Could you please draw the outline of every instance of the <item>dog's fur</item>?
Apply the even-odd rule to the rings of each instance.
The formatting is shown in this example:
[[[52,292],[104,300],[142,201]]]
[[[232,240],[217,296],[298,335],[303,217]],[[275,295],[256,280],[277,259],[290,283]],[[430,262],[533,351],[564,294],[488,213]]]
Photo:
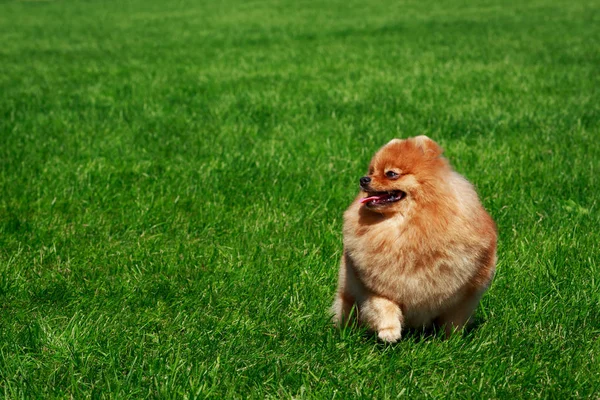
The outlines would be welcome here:
[[[379,338],[389,343],[399,340],[403,327],[419,328],[434,325],[444,326],[447,335],[464,326],[475,310],[483,293],[487,290],[495,271],[497,234],[494,222],[482,206],[472,185],[452,168],[442,154],[442,147],[424,135],[403,140],[394,139],[379,150],[370,163],[368,176],[361,179],[361,192],[344,214],[344,250],[340,268],[337,294],[333,306],[334,320],[338,326],[347,323],[352,307],[356,305],[359,322],[377,332]],[[368,200],[393,190],[399,200],[382,204]]]

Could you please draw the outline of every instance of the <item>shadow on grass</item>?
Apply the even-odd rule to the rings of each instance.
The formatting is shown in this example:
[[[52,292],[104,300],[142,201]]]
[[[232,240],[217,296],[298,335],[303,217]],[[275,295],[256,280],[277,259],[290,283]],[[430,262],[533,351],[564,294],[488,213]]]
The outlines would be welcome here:
[[[401,343],[408,341],[415,343],[449,340],[445,332],[445,326],[434,323],[432,326],[419,328],[407,328],[402,330],[402,336],[400,340],[394,343],[388,343],[379,339],[376,332],[369,329],[357,321],[356,314],[356,308],[353,307],[350,314],[347,319],[345,324],[338,328],[338,333],[341,339],[347,339],[358,334],[361,338],[370,342],[374,341],[382,347],[395,346]],[[475,314],[466,326],[460,331],[453,333],[451,337],[456,337],[458,334],[462,340],[470,340],[474,334],[485,321],[484,317],[479,314]]]
[[[402,337],[398,342],[392,343],[387,343],[379,339],[376,332],[360,327],[353,328],[361,330],[363,338],[376,341],[380,345],[383,347],[394,346],[407,341],[414,343],[418,343],[449,340],[448,339],[445,332],[445,327],[435,324],[429,327],[417,328],[407,328],[402,330]],[[475,317],[462,330],[453,334],[452,337],[459,335],[461,339],[468,340],[472,338],[474,334],[485,321],[482,317]],[[349,326],[344,329],[351,329],[351,327]]]

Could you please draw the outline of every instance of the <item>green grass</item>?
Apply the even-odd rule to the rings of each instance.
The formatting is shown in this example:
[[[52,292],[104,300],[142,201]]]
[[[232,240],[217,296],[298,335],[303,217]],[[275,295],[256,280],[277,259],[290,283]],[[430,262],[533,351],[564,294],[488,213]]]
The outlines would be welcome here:
[[[14,1],[0,1],[0,396],[11,398],[183,398],[397,398],[598,398],[600,391],[600,181],[600,3],[593,1],[312,1]],[[479,309],[476,329],[449,339],[412,332],[396,345],[384,346],[360,330],[335,331],[329,324],[327,311],[333,298],[340,255],[342,214],[357,192],[357,182],[374,151],[391,138],[427,134],[442,144],[456,169],[473,181],[499,228],[498,272]]]

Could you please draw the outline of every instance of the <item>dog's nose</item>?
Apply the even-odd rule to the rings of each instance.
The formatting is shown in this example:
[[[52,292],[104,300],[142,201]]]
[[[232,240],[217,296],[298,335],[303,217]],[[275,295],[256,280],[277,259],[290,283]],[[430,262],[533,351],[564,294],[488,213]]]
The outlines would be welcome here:
[[[367,176],[365,176],[360,178],[360,184],[361,186],[365,186],[369,184],[371,182],[371,178]]]

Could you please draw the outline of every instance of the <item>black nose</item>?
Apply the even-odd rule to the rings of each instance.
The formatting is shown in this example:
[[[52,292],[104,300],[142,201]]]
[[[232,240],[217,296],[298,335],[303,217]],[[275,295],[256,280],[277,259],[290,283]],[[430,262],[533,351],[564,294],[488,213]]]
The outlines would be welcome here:
[[[360,184],[361,186],[365,186],[369,184],[371,182],[371,178],[367,176],[365,176],[360,178]]]

